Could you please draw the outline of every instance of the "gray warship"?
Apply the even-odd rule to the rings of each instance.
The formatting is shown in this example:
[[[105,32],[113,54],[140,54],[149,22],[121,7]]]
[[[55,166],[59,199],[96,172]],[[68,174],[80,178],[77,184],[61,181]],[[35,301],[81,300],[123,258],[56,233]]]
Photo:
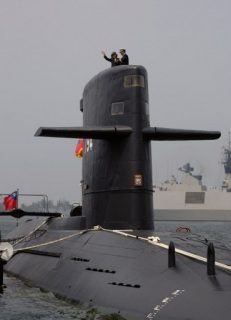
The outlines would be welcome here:
[[[178,170],[183,174],[181,179],[179,182],[174,175],[168,180],[158,185],[154,186],[154,201],[155,217],[156,221],[231,221],[231,141],[229,136],[229,141],[228,146],[224,148],[222,163],[224,166],[224,178],[220,187],[208,187],[202,184],[202,175],[193,173],[194,168],[188,163]]]
[[[80,109],[83,114],[83,127],[64,128],[60,127],[52,128],[40,127],[35,135],[59,138],[85,138],[82,179],[83,183],[83,200],[82,207],[77,207],[72,210],[69,217],[61,217],[47,213],[46,217],[29,219],[11,232],[6,238],[13,243],[13,254],[4,266],[5,271],[39,288],[52,292],[58,296],[100,310],[103,319],[211,319],[230,319],[231,267],[225,262],[215,262],[214,246],[209,244],[196,254],[190,253],[190,239],[184,248],[177,248],[171,240],[171,235],[164,239],[155,238],[153,216],[153,191],[151,157],[151,140],[187,140],[218,139],[221,133],[214,131],[185,130],[151,127],[149,121],[148,79],[146,69],[141,66],[119,66],[103,71],[91,79],[85,87],[80,105]],[[40,215],[35,212],[27,212],[17,209],[10,213],[15,216]]]

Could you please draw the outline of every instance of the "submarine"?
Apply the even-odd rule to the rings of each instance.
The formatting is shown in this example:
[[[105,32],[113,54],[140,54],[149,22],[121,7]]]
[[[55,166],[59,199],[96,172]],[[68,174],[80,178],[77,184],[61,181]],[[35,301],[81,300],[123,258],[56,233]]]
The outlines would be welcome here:
[[[152,319],[173,320],[230,319],[231,309],[230,303],[231,291],[231,268],[228,263],[216,262],[214,248],[212,242],[200,249],[199,254],[190,252],[190,240],[185,248],[179,248],[171,239],[171,235],[165,239],[155,237],[153,217],[153,194],[151,150],[151,141],[180,140],[206,140],[220,138],[220,132],[214,131],[163,128],[150,126],[149,113],[148,78],[146,68],[138,65],[125,65],[106,69],[95,76],[86,84],[80,104],[80,111],[83,115],[83,127],[40,127],[35,134],[38,137],[69,138],[83,138],[85,142],[82,171],[82,206],[74,208],[68,216],[51,215],[38,219],[29,219],[8,234],[7,239],[12,242],[13,252],[4,267],[5,272],[13,275],[34,286],[53,293],[59,297],[74,301],[90,308],[96,308],[104,319]],[[17,213],[22,216],[28,214],[21,211]],[[16,217],[18,208],[13,213]],[[37,213],[27,213],[33,215]]]

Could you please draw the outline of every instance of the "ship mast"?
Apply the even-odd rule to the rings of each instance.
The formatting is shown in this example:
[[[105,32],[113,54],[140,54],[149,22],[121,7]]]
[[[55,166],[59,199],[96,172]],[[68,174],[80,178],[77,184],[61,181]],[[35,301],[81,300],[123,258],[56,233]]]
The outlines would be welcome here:
[[[225,175],[222,187],[225,189],[227,190],[225,191],[231,192],[231,134],[229,131],[228,135],[229,135],[228,145],[229,146],[224,148],[224,158],[222,162],[222,163],[224,166]]]

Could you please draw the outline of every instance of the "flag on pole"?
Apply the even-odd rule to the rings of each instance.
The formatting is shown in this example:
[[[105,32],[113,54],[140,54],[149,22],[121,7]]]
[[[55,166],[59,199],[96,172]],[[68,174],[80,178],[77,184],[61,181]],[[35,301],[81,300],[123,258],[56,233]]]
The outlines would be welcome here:
[[[3,204],[5,208],[5,210],[9,210],[17,208],[17,198],[18,196],[17,191],[14,191],[14,192],[4,197],[3,202]]]
[[[84,139],[80,138],[82,139],[79,139],[77,144],[76,147],[75,151],[75,155],[79,158],[83,157],[84,145]]]

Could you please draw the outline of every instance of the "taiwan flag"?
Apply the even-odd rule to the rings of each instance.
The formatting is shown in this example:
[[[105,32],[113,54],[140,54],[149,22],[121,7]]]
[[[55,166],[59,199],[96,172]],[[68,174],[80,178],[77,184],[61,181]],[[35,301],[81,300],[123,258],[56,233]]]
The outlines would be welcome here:
[[[82,139],[79,139],[78,143],[77,143],[75,151],[75,155],[79,158],[83,157],[84,145],[84,139],[80,138]]]
[[[14,191],[14,192],[4,197],[3,202],[4,208],[5,206],[5,210],[9,210],[17,208],[17,191]]]

